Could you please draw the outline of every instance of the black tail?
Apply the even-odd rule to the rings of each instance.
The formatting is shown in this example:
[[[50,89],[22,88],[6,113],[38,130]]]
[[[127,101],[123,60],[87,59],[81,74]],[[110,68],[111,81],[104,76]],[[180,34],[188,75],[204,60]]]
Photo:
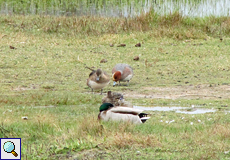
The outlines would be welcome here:
[[[97,71],[92,71],[89,75],[89,77],[95,73]]]
[[[151,117],[146,117],[149,115],[145,113],[140,113],[139,116],[143,124],[144,123]]]
[[[139,116],[140,118],[145,117],[147,117],[148,114],[144,113],[140,113]]]

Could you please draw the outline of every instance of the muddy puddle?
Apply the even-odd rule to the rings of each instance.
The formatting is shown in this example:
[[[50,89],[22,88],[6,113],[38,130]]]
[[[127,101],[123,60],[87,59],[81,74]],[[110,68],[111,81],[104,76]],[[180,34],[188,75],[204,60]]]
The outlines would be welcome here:
[[[189,107],[173,107],[175,106],[169,107],[146,107],[138,106],[134,106],[134,108],[135,108],[148,111],[160,111],[164,112],[169,111],[174,111],[176,113],[191,114],[199,114],[212,113],[218,111],[215,109],[210,109],[198,107],[193,107],[195,106]]]

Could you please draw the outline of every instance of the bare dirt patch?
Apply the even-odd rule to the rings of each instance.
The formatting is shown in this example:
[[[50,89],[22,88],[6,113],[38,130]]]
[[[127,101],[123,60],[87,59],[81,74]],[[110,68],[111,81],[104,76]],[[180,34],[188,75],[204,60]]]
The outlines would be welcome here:
[[[32,84],[28,86],[19,86],[12,89],[12,90],[17,91],[22,91],[31,90],[38,89],[40,86]]]
[[[143,93],[141,93],[137,91],[127,91],[123,93],[126,97],[137,98],[151,98],[155,99],[159,98],[166,99],[212,99],[228,99],[230,96],[230,85],[205,85],[200,85],[181,86],[169,87],[146,87],[141,89],[146,91]]]

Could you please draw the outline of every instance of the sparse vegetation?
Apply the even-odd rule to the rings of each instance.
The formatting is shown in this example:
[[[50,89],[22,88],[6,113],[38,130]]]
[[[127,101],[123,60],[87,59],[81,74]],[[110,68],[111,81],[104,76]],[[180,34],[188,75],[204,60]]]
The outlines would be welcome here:
[[[216,17],[196,18],[182,17],[178,12],[162,16],[152,11],[134,18],[73,17],[64,17],[29,15],[1,15],[0,20],[0,90],[1,94],[0,99],[0,137],[22,137],[22,159],[154,159],[229,159],[230,144],[228,140],[230,136],[229,99],[229,43],[230,21],[229,17]],[[214,108],[220,110],[212,113],[193,115],[170,112],[154,112],[148,111],[152,116],[144,125],[134,125],[127,123],[105,122],[98,122],[97,117],[102,96],[97,93],[93,95],[85,83],[90,71],[84,66],[101,68],[111,74],[111,69],[117,63],[126,63],[132,65],[135,74],[128,87],[124,86],[113,87],[110,85],[104,89],[104,93],[109,90],[123,93],[126,99],[135,105],[164,106],[185,106],[198,105],[208,108]],[[127,45],[124,47],[115,47],[122,43]],[[139,56],[139,60],[133,61],[134,56]],[[107,59],[107,63],[99,63],[103,59]],[[141,47],[135,47],[136,43],[141,43]],[[21,119],[27,115],[28,120]]]

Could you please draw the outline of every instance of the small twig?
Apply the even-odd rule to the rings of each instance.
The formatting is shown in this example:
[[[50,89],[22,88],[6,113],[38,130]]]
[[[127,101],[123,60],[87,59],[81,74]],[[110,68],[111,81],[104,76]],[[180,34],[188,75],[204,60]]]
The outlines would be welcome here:
[[[85,68],[92,70],[90,71],[95,71],[95,70],[91,68],[86,66]]]

